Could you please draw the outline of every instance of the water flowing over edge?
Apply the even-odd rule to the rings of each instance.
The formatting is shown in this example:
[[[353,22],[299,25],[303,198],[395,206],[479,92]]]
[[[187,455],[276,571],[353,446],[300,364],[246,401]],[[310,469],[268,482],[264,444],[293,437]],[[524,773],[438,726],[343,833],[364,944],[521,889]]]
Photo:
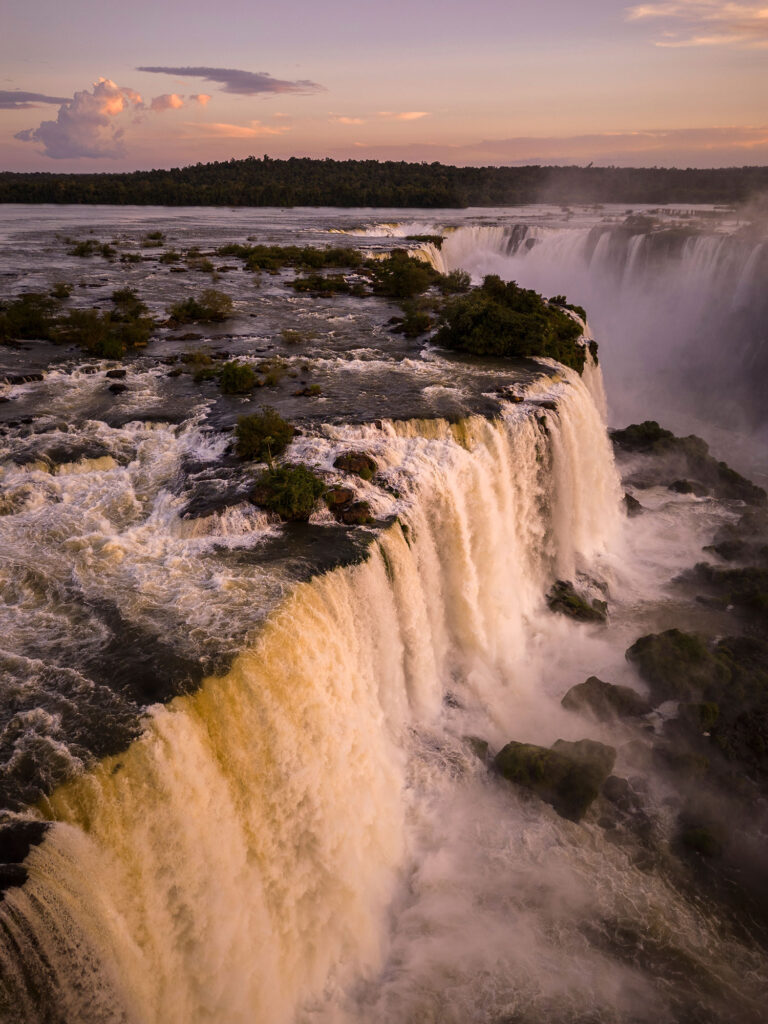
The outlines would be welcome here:
[[[346,436],[377,442],[377,453],[401,468],[405,512],[373,545],[366,561],[299,585],[225,677],[208,679],[198,693],[155,709],[140,740],[84,777],[56,791],[43,810],[59,824],[30,856],[28,885],[8,893],[0,914],[5,941],[6,1006],[24,1018],[100,1022],[288,1022],[309,999],[324,1005],[379,969],[386,953],[387,915],[408,841],[407,811],[413,788],[411,765],[426,732],[460,753],[463,733],[476,726],[495,742],[503,742],[519,705],[532,701],[523,667],[549,581],[589,569],[618,538],[619,486],[605,429],[589,390],[600,396],[599,372],[592,368],[584,380],[566,370],[554,386],[558,411],[508,404],[500,420],[404,422],[346,429]]]

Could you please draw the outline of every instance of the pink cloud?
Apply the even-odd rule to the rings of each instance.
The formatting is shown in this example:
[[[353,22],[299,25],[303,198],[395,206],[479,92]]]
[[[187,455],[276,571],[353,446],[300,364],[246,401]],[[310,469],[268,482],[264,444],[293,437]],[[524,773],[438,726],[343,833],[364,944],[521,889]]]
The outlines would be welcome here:
[[[429,112],[419,111],[391,112],[393,111],[380,111],[377,115],[381,118],[391,120],[409,121],[416,120],[429,116]]]
[[[281,135],[291,130],[290,126],[284,125],[273,126],[265,125],[258,121],[251,121],[248,126],[225,123],[208,123],[186,122],[186,126],[194,129],[194,134],[204,138],[241,139]]]
[[[153,99],[149,108],[154,112],[163,112],[169,110],[181,109],[184,105],[184,100],[175,92],[170,94],[163,94]]]
[[[204,108],[207,105],[211,98],[209,94],[200,93],[202,94],[194,94],[189,96],[189,100],[196,103]]]

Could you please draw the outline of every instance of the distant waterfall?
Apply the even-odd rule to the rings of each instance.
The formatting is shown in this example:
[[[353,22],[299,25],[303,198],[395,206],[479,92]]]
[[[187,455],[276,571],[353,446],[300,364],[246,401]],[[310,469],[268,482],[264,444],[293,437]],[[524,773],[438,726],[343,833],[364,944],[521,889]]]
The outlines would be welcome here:
[[[9,891],[0,907],[0,1018],[4,1021],[94,1024],[288,1024],[301,1006],[323,1010],[325,1020],[346,1020],[338,1006],[382,967],[387,951],[387,917],[408,847],[415,842],[409,809],[419,798],[418,749],[435,744],[462,750],[461,735],[474,721],[496,743],[504,742],[527,697],[526,657],[549,580],[591,567],[614,543],[619,529],[619,484],[601,417],[582,378],[565,369],[554,387],[558,411],[528,404],[507,406],[501,419],[383,423],[381,427],[344,428],[347,437],[364,438],[399,478],[404,512],[373,545],[366,561],[298,585],[225,677],[208,679],[200,691],[152,710],[142,737],[125,752],[56,791],[42,809],[59,823],[30,855],[28,884]]]
[[[768,242],[754,233],[698,233],[683,227],[649,228],[627,222],[574,228],[519,224],[508,227],[465,226],[446,234],[440,251],[433,244],[423,247],[430,260],[441,272],[461,267],[477,278],[493,272],[550,296],[565,293],[570,301],[586,306],[597,341],[605,341],[601,354],[614,419],[622,422],[653,417],[675,421],[678,427],[696,427],[696,420],[752,431],[768,429],[765,382],[768,377]]]

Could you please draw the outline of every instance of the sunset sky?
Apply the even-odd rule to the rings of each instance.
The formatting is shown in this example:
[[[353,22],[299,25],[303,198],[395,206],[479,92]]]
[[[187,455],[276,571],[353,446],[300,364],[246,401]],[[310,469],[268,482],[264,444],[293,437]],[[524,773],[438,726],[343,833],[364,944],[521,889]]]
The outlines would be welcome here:
[[[325,4],[300,0],[268,4],[260,0],[171,0],[113,5],[93,0],[26,0],[4,5],[0,52],[0,168],[13,170],[102,171],[174,166],[255,154],[423,160],[462,164],[583,163],[638,165],[717,166],[768,163],[768,5],[717,0],[666,0],[630,5],[617,0],[473,0],[329,0]]]

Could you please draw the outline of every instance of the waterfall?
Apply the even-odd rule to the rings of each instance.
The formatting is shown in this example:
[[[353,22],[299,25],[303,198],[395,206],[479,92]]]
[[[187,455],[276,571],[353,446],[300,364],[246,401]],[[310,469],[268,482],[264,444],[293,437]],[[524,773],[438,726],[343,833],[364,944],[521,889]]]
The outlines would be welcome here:
[[[424,254],[441,273],[462,267],[477,279],[491,272],[547,295],[562,294],[586,307],[597,340],[607,342],[600,351],[614,422],[656,418],[681,431],[694,430],[719,441],[718,429],[764,435],[768,427],[763,391],[768,365],[765,324],[768,320],[768,245],[758,231],[704,230],[662,224],[652,228],[629,219],[624,223],[553,227],[519,222],[507,227],[466,225],[446,234],[441,249],[426,244]],[[723,448],[733,449],[733,433],[722,437]],[[756,446],[740,462],[749,468]]]
[[[308,1019],[347,1020],[343,1007],[373,984],[389,954],[388,912],[401,899],[408,856],[419,844],[430,803],[424,765],[441,762],[446,780],[479,768],[461,737],[473,731],[499,745],[515,734],[551,742],[563,721],[541,699],[529,659],[539,657],[542,631],[570,629],[545,612],[543,595],[552,578],[595,569],[616,550],[620,529],[618,481],[603,423],[586,382],[562,367],[524,403],[506,405],[497,420],[383,422],[379,427],[334,428],[323,443],[304,438],[308,451],[358,440],[374,451],[398,486],[400,517],[373,542],[365,560],[297,585],[223,677],[207,679],[197,692],[150,709],[142,736],[127,750],[56,790],[40,809],[57,824],[28,858],[29,881],[7,892],[0,909],[0,1016],[7,1021],[113,1024],[285,1024],[304,1012]],[[420,1020],[417,1000],[399,1020]],[[536,403],[541,397],[557,400],[557,412]]]

